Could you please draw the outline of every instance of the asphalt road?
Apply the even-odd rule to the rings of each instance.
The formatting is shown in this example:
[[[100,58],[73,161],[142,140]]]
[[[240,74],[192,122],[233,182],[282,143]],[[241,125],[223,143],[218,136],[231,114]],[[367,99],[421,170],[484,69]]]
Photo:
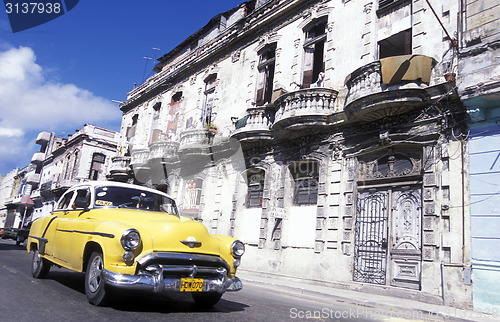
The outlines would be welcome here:
[[[145,294],[119,294],[109,307],[96,307],[88,303],[84,291],[84,275],[64,269],[52,267],[47,279],[33,279],[30,272],[31,256],[24,248],[17,246],[13,240],[0,240],[0,322],[19,321],[121,321],[272,321],[376,321],[392,319],[375,317],[363,307],[328,299],[297,294],[270,286],[249,283],[245,283],[242,291],[225,294],[220,302],[211,309],[201,309],[195,306],[189,295],[177,295],[161,296]]]

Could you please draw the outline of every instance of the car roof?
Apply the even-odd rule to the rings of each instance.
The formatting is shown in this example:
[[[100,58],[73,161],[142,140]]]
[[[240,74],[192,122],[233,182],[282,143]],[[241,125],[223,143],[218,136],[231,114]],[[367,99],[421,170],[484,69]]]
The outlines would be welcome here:
[[[169,197],[170,199],[174,199],[171,196],[159,190],[154,189],[139,185],[113,181],[87,181],[75,185],[69,188],[68,191],[73,190],[80,188],[87,187],[91,187],[93,188],[101,186],[116,187],[120,187],[138,189],[146,191],[153,193],[160,194]]]

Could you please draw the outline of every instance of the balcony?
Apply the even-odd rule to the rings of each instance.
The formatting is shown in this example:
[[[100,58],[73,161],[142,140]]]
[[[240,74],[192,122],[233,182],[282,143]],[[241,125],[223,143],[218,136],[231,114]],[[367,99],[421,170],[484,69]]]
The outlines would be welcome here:
[[[178,156],[177,152],[179,148],[179,142],[169,141],[158,141],[150,144],[150,153],[149,158],[152,160],[158,160],[162,162],[168,163],[172,163],[178,160]]]
[[[52,189],[53,187],[53,181],[49,181],[42,183],[40,186],[39,190],[42,191],[48,191]]]
[[[32,205],[35,203],[31,200],[30,195],[30,193],[26,193],[22,194],[19,194],[14,196],[10,199],[7,199],[5,203],[7,205]]]
[[[29,184],[34,185],[38,185],[40,181],[41,177],[40,173],[31,173],[27,175],[27,178],[26,183]]]
[[[37,137],[36,142],[36,144],[40,145],[44,145],[48,143],[50,140],[51,134],[48,132],[40,132]]]
[[[136,149],[131,151],[131,157],[130,166],[131,164],[133,170],[135,171],[144,170],[149,170],[149,165],[148,163],[149,159],[150,151],[147,147],[142,149]]]
[[[36,164],[40,164],[44,161],[45,155],[43,152],[36,152],[35,154],[34,152],[32,159],[31,158],[31,163]]]
[[[247,109],[247,115],[241,119],[236,122],[235,129],[230,136],[242,142],[253,142],[272,139],[270,126],[271,126],[270,116],[265,107],[256,107]]]
[[[116,156],[111,159],[112,161],[109,171],[108,179],[113,181],[117,181],[126,182],[129,177],[131,170],[130,165],[131,161],[131,157],[127,156]]]
[[[62,179],[58,180],[52,185],[52,189],[55,190],[65,190],[75,185],[83,182],[88,181],[88,179],[80,178],[65,178],[67,179]]]
[[[287,130],[300,131],[306,129],[311,130],[324,127],[329,124],[328,117],[334,113],[335,102],[338,92],[332,89],[326,88],[310,88],[308,89],[303,89],[285,94],[277,98],[275,102],[276,112],[274,122],[272,126],[272,130]]]
[[[180,136],[180,141],[178,151],[179,157],[183,160],[188,158],[192,156],[208,156],[210,153],[211,145],[216,132],[212,130],[200,129],[184,130]]]
[[[345,83],[348,90],[345,106],[345,111],[349,119],[362,120],[366,122],[373,121],[386,117],[405,113],[423,106],[429,103],[430,96],[427,90],[429,86],[432,70],[435,61],[430,57],[419,55],[406,55],[385,58],[360,67],[348,76]]]

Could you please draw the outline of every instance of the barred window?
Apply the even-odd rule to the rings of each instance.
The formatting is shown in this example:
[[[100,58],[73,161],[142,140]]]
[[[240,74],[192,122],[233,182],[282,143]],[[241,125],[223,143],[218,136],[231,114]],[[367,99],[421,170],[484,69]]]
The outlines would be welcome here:
[[[302,161],[293,163],[289,168],[294,180],[294,205],[310,205],[317,204],[318,192],[319,170],[319,162],[311,160],[309,161]]]
[[[248,186],[247,201],[247,208],[256,207],[261,207],[263,202],[264,183],[265,175],[265,171],[261,169],[249,169],[247,173]]]

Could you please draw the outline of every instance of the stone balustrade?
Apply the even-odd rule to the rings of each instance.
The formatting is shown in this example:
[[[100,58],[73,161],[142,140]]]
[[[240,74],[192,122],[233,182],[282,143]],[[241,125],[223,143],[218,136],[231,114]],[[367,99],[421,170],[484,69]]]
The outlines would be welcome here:
[[[327,117],[335,112],[335,102],[338,92],[332,89],[318,87],[320,88],[311,88],[298,90],[293,92],[287,93],[277,98],[275,102],[276,111],[273,125],[272,126],[273,129],[300,129],[307,127],[323,126],[328,124]]]
[[[270,116],[265,107],[255,107],[247,109],[247,114],[241,119],[236,122],[235,126],[235,130],[231,133],[231,137],[235,138],[241,141],[252,141],[266,139],[271,139],[271,132],[270,128],[271,124]]]
[[[165,161],[174,160],[178,158],[177,154],[179,146],[179,142],[171,141],[158,141],[151,144],[150,148],[149,159],[157,159]]]
[[[193,147],[208,146],[210,143],[215,133],[213,130],[199,129],[192,129],[190,130],[186,130],[181,133],[180,138],[179,151],[186,148]]]
[[[366,65],[359,68],[348,76],[344,84],[348,87],[348,92],[345,105],[347,105],[355,100],[373,93],[382,91],[381,83],[381,79],[380,62],[376,61]]]
[[[424,90],[429,87],[431,73],[435,61],[430,57],[422,55],[405,55],[401,56],[388,57],[377,61],[372,62],[357,69],[346,77],[345,84],[348,90],[345,104],[347,113],[351,115],[355,112],[360,112],[365,106],[380,105],[373,102],[385,102],[389,101],[398,102],[400,97],[405,97],[405,101],[414,101],[419,102],[425,99]]]
[[[143,169],[149,168],[148,163],[149,159],[150,151],[147,147],[142,149],[136,149],[131,152],[131,164],[134,170]]]

